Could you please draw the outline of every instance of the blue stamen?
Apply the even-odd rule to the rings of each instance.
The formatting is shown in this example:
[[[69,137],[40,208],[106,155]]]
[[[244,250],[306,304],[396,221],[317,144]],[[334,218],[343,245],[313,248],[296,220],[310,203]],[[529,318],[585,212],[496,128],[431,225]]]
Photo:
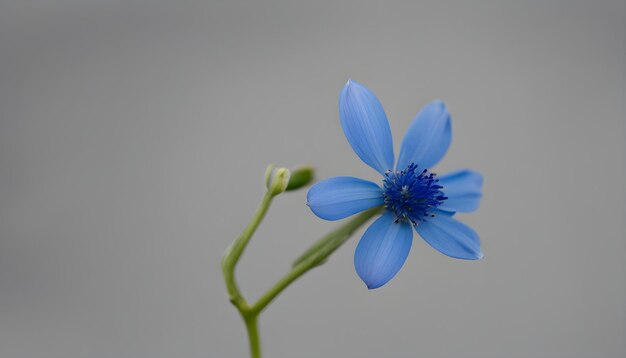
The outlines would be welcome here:
[[[412,163],[405,170],[399,171],[387,171],[383,180],[384,201],[387,209],[393,212],[396,216],[395,222],[410,222],[415,226],[424,221],[435,216],[433,210],[443,202],[447,198],[441,190],[443,187],[437,184],[439,181],[434,173],[429,173],[427,169],[420,171],[417,170],[418,166]]]

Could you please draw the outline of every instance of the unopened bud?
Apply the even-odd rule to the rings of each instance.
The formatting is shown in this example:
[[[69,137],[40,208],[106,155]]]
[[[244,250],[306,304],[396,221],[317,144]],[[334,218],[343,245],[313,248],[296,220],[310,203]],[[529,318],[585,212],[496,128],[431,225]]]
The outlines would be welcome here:
[[[308,185],[314,180],[314,168],[310,166],[303,166],[297,168],[292,171],[289,180],[289,182],[286,188],[286,191],[296,190]]]
[[[289,170],[285,168],[277,168],[274,172],[270,181],[270,185],[269,190],[272,195],[277,195],[285,191],[287,187],[289,182],[290,174]]]

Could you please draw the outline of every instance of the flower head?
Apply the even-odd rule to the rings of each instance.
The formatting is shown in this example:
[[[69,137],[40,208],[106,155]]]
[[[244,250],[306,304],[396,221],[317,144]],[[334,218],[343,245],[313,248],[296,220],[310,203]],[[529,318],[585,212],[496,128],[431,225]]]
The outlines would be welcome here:
[[[416,116],[404,137],[399,157],[395,167],[392,137],[388,121],[382,106],[374,94],[364,86],[350,79],[340,94],[339,107],[341,125],[348,141],[360,159],[383,176],[381,186],[372,182],[352,177],[335,177],[320,181],[309,190],[306,203],[318,217],[328,220],[339,220],[373,207],[384,205],[385,209],[382,215],[368,228],[358,244],[354,259],[356,272],[370,289],[378,288],[387,283],[402,267],[410,251],[414,230],[429,244],[438,251],[453,258],[473,260],[482,258],[479,237],[472,229],[454,218],[455,212],[469,212],[477,209],[481,198],[482,176],[475,171],[461,170],[439,177],[430,170],[446,153],[451,141],[451,118],[442,101],[435,101],[425,106]]]

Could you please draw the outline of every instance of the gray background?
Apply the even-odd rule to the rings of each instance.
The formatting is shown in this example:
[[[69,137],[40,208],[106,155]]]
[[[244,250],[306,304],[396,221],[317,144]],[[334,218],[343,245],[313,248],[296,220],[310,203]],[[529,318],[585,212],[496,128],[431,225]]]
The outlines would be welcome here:
[[[438,254],[417,237],[405,267],[393,281],[377,291],[367,291],[354,272],[352,258],[356,240],[352,240],[326,264],[298,281],[265,312],[260,323],[266,357],[625,357],[626,332],[626,167],[626,3],[622,1],[425,1],[400,3],[313,1],[302,2],[120,1],[2,1],[0,13],[0,357],[246,357],[245,331],[235,310],[228,304],[219,269],[219,255],[246,223],[262,194],[262,172],[269,161],[286,167],[308,162],[318,167],[319,178],[346,174],[377,180],[377,175],[357,159],[345,140],[337,118],[337,96],[348,76],[372,87],[385,106],[397,145],[418,108],[436,97],[445,100],[453,115],[454,142],[438,173],[466,166],[480,170],[486,178],[481,211],[461,217],[481,234],[486,259],[478,262],[456,261]],[[305,191],[279,197],[237,271],[247,297],[256,297],[285,272],[292,258],[337,224],[316,219],[305,207]]]

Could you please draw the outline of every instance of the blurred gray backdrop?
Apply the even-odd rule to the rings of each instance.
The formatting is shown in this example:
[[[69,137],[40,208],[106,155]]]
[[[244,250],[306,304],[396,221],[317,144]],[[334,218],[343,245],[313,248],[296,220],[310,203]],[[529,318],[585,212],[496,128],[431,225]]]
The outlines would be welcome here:
[[[267,162],[290,167],[306,162],[318,167],[318,178],[347,174],[377,180],[377,174],[358,160],[342,134],[337,115],[338,92],[350,76],[373,89],[385,106],[397,145],[417,110],[432,99],[443,98],[453,115],[454,142],[438,172],[471,166],[486,176],[481,211],[461,217],[481,234],[486,259],[478,262],[454,261],[434,251],[417,236],[409,259],[399,275],[381,290],[368,291],[355,274],[352,261],[356,237],[326,263],[293,285],[261,317],[265,357],[625,357],[626,342],[626,3],[622,1],[420,1],[403,2],[271,1],[1,1],[0,15],[0,356],[9,358],[138,357],[246,357],[248,352],[244,326],[227,300],[219,266],[220,255],[249,219],[263,193],[262,175]],[[316,239],[339,224],[319,220],[305,208],[305,190],[280,197],[243,258],[237,274],[247,296],[255,298],[286,271],[291,260]]]

